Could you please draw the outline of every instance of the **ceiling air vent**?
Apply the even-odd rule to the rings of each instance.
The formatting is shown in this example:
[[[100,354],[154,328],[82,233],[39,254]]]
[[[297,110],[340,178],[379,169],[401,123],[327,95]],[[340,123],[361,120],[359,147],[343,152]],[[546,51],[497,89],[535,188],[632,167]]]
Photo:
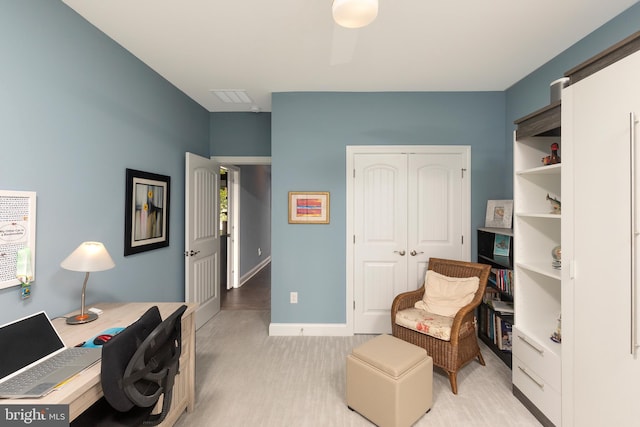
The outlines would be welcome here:
[[[248,95],[245,90],[229,89],[223,90],[211,90],[223,103],[228,104],[252,104],[253,102],[251,98]]]

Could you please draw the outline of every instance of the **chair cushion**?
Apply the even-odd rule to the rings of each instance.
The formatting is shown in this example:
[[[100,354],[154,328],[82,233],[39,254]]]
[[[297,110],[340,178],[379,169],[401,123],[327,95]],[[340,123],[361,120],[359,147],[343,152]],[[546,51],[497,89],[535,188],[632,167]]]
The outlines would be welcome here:
[[[454,317],[459,310],[472,301],[479,285],[479,278],[475,277],[461,278],[445,276],[428,269],[425,279],[425,292],[421,301],[416,302],[415,307],[430,313],[442,316]]]
[[[427,312],[424,310],[416,308],[408,308],[397,312],[395,320],[396,324],[445,341],[449,341],[451,337],[451,329],[453,322],[453,317],[447,316],[443,316]]]

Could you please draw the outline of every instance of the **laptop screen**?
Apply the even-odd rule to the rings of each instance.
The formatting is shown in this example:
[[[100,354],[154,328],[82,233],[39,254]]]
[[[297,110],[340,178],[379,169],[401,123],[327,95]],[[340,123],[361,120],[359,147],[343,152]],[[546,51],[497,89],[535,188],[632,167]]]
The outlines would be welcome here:
[[[65,347],[50,321],[44,312],[40,312],[33,315],[0,327],[0,380],[5,377],[56,351]]]

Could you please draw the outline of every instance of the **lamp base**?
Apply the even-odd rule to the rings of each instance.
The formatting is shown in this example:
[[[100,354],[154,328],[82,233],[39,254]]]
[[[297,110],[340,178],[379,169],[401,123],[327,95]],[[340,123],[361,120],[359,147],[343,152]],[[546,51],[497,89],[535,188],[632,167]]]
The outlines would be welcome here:
[[[98,315],[92,312],[85,312],[85,314],[83,315],[79,314],[71,316],[66,319],[66,323],[72,325],[82,324],[90,322],[96,320],[98,317]]]

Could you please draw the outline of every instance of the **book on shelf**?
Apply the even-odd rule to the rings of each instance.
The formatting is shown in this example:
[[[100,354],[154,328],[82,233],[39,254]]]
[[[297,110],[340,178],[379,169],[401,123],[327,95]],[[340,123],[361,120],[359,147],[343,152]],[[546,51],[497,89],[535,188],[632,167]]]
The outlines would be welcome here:
[[[509,323],[503,320],[498,316],[496,316],[496,333],[497,335],[496,340],[496,344],[499,349],[505,351],[512,351],[512,325]]]
[[[479,329],[482,334],[490,339],[490,340],[495,342],[495,313],[486,306],[481,306],[479,312]]]
[[[514,312],[514,307],[512,302],[507,301],[495,300],[491,300],[490,304],[494,310],[503,313],[508,313],[513,314]]]
[[[494,343],[498,348],[498,349],[502,350],[502,338],[501,329],[502,331],[501,324],[502,322],[499,316],[495,315],[494,318],[494,329],[495,327]]]
[[[489,280],[491,284],[501,291],[509,295],[513,295],[513,270],[507,269],[491,268]]]
[[[486,310],[484,307],[480,306],[478,309],[477,317],[478,315],[477,324],[478,330],[480,334],[485,335],[486,335],[486,325],[485,321],[486,315]]]
[[[487,287],[485,291],[485,293],[483,297],[483,303],[488,304],[490,304],[493,300],[500,299],[500,291],[497,289],[491,287]]]
[[[485,306],[480,308],[479,315],[479,332],[490,340],[499,350],[506,351],[512,351],[512,330],[513,316],[509,315],[502,315]]]

